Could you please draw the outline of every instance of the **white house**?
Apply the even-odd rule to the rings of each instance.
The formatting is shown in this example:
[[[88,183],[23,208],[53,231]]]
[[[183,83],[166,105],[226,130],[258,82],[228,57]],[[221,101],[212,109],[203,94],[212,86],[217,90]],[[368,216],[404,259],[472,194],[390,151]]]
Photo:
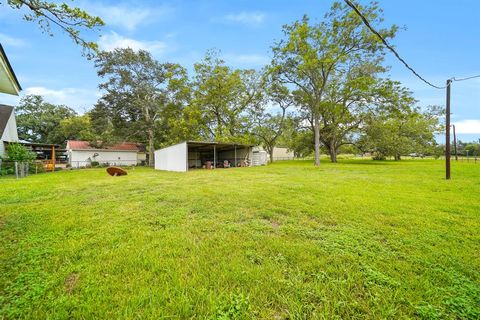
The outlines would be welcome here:
[[[67,140],[66,151],[69,165],[74,168],[89,166],[94,162],[98,162],[100,164],[104,164],[122,166],[130,166],[144,163],[146,160],[146,154],[144,146],[137,143],[125,142],[102,148],[92,147],[88,141]]]
[[[0,105],[0,157],[4,156],[6,151],[6,144],[10,142],[19,142],[17,131],[14,109],[13,107],[5,105]]]
[[[6,105],[0,105],[0,156],[5,155],[5,144],[8,142],[18,142],[18,136],[14,108]],[[18,95],[21,90],[21,87],[12,68],[5,52],[1,44],[0,45],[0,93],[15,95]]]

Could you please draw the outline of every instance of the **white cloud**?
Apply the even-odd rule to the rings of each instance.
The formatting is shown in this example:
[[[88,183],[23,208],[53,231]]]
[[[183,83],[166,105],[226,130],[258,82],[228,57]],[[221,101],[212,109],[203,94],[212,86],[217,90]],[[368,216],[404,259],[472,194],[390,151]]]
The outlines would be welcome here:
[[[96,3],[86,3],[83,7],[91,14],[99,16],[106,24],[107,26],[113,26],[120,27],[129,31],[135,30],[138,26],[148,24],[155,21],[160,18],[166,16],[174,10],[169,6],[165,5],[151,8],[147,8],[138,6],[133,6],[124,4],[110,5],[94,2]]]
[[[116,48],[130,48],[134,50],[145,50],[157,55],[164,53],[167,48],[167,46],[164,42],[160,41],[143,41],[130,38],[124,37],[112,31],[111,33],[103,36],[99,39],[98,43],[101,50],[107,51],[111,51]]]
[[[29,94],[40,95],[44,97],[45,101],[56,104],[63,104],[68,106],[74,109],[79,112],[83,112],[87,109],[91,109],[101,95],[97,89],[73,88],[52,89],[40,86],[36,86],[32,87],[29,87],[24,90],[24,94],[27,95]]]
[[[229,14],[224,17],[224,20],[230,22],[238,23],[250,26],[257,26],[263,23],[265,19],[265,14],[260,12],[239,12],[241,13],[232,14],[234,13]]]
[[[270,59],[266,56],[257,54],[226,54],[225,56],[225,60],[227,64],[232,64],[236,66],[243,67],[260,67],[265,65],[269,63]]]
[[[1,43],[6,46],[17,47],[22,47],[26,45],[26,43],[23,39],[17,38],[12,37],[2,33],[0,33],[0,43]]]
[[[456,133],[461,134],[480,134],[480,120],[473,119],[469,119],[467,120],[463,120],[454,122]]]

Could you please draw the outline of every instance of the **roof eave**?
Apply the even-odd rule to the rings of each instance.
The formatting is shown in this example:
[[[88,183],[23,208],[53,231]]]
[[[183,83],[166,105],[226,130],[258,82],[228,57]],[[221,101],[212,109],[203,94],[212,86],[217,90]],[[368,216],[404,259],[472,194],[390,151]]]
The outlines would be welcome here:
[[[13,88],[14,88],[14,92],[5,92],[5,93],[14,95],[18,95],[22,88],[11,65],[5,52],[2,45],[0,43],[0,56],[4,62],[4,68]]]

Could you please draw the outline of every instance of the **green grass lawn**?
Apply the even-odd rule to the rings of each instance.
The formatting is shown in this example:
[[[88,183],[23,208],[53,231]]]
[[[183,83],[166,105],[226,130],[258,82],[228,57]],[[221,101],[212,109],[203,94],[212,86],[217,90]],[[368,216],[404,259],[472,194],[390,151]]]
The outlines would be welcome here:
[[[394,319],[420,318],[429,319],[480,319],[480,164],[453,162],[452,181],[444,180],[443,162],[432,160],[373,161],[345,160],[337,164],[323,163],[321,168],[314,168],[310,162],[299,161],[278,163],[265,167],[176,173],[137,168],[124,177],[109,177],[103,168],[41,174],[21,179],[0,179],[0,318],[56,319],[79,318],[198,319]]]

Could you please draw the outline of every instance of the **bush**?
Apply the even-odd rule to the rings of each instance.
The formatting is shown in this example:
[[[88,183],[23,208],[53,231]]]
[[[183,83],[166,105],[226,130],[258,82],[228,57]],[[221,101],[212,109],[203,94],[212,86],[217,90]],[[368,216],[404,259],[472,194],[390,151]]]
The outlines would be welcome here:
[[[383,153],[375,152],[373,155],[372,159],[375,160],[386,160],[386,159],[385,155],[381,154]]]
[[[7,156],[3,158],[2,159],[6,161],[10,161],[15,162],[13,161],[24,162],[29,162],[33,161],[36,157],[36,154],[27,149],[26,147],[18,143],[13,143],[8,145],[7,150]]]
[[[6,166],[2,168],[0,168],[0,176],[11,175],[15,173],[15,171],[13,167],[14,166]]]
[[[91,164],[92,167],[98,167],[99,166],[99,162],[97,161],[92,161]]]
[[[43,163],[35,162],[29,166],[29,173],[33,174],[36,173],[44,173],[46,172],[45,165],[44,167]]]

